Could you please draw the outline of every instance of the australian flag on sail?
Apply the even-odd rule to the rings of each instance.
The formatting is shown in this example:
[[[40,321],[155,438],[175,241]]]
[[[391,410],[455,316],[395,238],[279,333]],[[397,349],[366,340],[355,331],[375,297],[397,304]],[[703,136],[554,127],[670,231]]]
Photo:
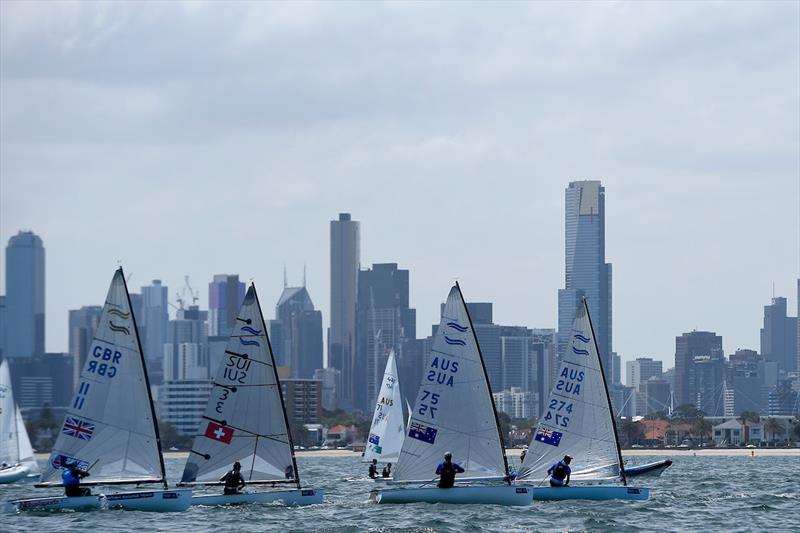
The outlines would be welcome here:
[[[95,425],[86,421],[73,417],[67,417],[62,429],[62,433],[79,439],[88,441],[91,440],[93,433],[95,429]]]
[[[544,429],[540,429],[535,435],[534,440],[550,445],[558,447],[562,436],[561,432]]]
[[[408,436],[415,439],[428,443],[433,444],[435,440],[437,432],[437,429],[418,423],[411,423]]]
[[[379,445],[380,441],[380,436],[374,434],[370,434],[368,439],[369,443],[376,444],[374,445]]]

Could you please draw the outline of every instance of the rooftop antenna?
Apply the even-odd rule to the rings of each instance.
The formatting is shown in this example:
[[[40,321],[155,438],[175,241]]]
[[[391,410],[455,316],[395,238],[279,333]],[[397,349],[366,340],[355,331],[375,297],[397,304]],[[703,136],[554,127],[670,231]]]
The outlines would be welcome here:
[[[306,268],[306,264],[304,261],[303,272],[303,282],[302,286],[305,288],[306,287],[307,273]]]
[[[288,287],[288,282],[286,265],[284,264],[283,272],[284,276],[284,289]]]

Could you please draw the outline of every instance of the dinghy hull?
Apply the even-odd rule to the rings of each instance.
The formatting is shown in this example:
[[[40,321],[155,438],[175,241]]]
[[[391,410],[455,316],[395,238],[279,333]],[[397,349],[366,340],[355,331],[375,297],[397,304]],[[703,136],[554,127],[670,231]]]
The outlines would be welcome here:
[[[374,491],[370,498],[377,502],[386,504],[423,503],[472,504],[484,504],[514,506],[523,506],[531,504],[531,487],[506,486],[461,486],[445,489],[435,487],[423,488],[403,488]]]
[[[656,477],[661,475],[668,467],[672,465],[672,461],[668,459],[655,462],[632,466],[624,468],[625,477],[648,476]]]
[[[649,499],[649,488],[640,487],[610,486],[597,485],[593,486],[544,487],[531,487],[534,501],[582,500],[610,500],[614,499],[625,500],[645,500]]]
[[[19,480],[27,477],[29,473],[29,468],[24,465],[19,465],[0,470],[0,484],[5,484],[12,483]]]
[[[239,494],[230,495],[218,494],[196,495],[191,498],[191,504],[209,506],[250,504],[261,503],[281,503],[288,506],[297,506],[319,504],[323,503],[323,491],[319,489],[295,489],[291,490],[280,490],[257,492],[250,492]]]
[[[128,510],[135,510],[153,512],[178,512],[187,510],[192,502],[192,489],[175,489],[173,490],[161,490],[128,492],[111,494],[106,495],[107,504],[110,509],[115,509],[120,508]]]
[[[75,497],[58,496],[16,500],[7,502],[4,507],[4,512],[29,511],[75,510],[93,510],[100,509],[102,504],[102,495],[91,495],[93,496]]]

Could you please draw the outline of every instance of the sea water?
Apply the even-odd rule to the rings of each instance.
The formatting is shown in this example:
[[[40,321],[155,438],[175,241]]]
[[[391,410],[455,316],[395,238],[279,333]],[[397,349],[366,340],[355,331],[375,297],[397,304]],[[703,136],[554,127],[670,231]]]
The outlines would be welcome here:
[[[364,531],[387,532],[453,532],[488,531],[506,533],[520,531],[800,531],[800,457],[757,456],[755,457],[673,457],[674,464],[659,478],[636,478],[630,485],[651,487],[651,498],[646,502],[590,501],[535,502],[529,507],[427,504],[399,505],[379,505],[367,501],[370,490],[382,486],[366,479],[367,466],[354,457],[300,457],[298,463],[304,484],[325,490],[325,504],[292,508],[277,505],[249,505],[234,507],[192,507],[188,512],[163,514],[114,510],[110,511],[31,513],[0,515],[0,531],[59,532],[121,532],[138,533],[154,531],[222,532],[305,531],[336,532]],[[0,485],[0,499],[35,497],[58,493],[58,489],[35,489],[31,483]],[[182,470],[183,460],[166,459],[169,478],[177,481]],[[636,457],[630,463],[644,463],[658,458]]]

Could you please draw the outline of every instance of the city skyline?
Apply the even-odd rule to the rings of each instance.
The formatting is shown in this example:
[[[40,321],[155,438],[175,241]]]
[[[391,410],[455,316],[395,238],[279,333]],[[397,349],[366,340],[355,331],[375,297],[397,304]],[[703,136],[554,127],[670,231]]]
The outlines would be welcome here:
[[[90,5],[73,12],[68,5],[43,14],[34,6],[3,4],[4,14],[34,14],[28,19],[0,16],[2,103],[0,126],[0,243],[29,228],[43,239],[46,252],[46,352],[67,351],[67,310],[100,304],[109,274],[121,259],[135,288],[161,278],[172,302],[186,274],[201,288],[217,273],[233,272],[257,282],[264,302],[278,301],[284,264],[297,285],[303,264],[308,264],[308,287],[327,328],[330,322],[328,223],[344,211],[361,223],[361,265],[393,262],[410,271],[410,305],[417,310],[417,330],[424,333],[437,319],[442,292],[458,278],[469,301],[491,301],[498,324],[557,328],[557,290],[563,287],[564,189],[570,181],[600,179],[606,191],[606,257],[614,266],[614,349],[626,361],[649,355],[672,367],[675,337],[695,328],[720,334],[726,356],[739,348],[758,349],[763,310],[773,295],[787,297],[789,311],[797,309],[799,143],[797,6],[736,5],[720,13],[707,6],[680,6],[666,13],[630,5],[625,12],[596,6],[568,21],[546,6],[520,6],[483,12],[485,34],[470,48],[475,23],[454,15],[447,38],[465,50],[458,62],[442,50],[427,60],[417,52],[397,57],[410,27],[423,47],[436,44],[441,12],[432,7],[420,21],[400,8],[396,27],[376,38],[369,21],[385,13],[385,6],[367,8],[363,19],[343,21],[324,5],[311,14],[287,5],[281,12],[295,22],[277,31],[267,23],[276,6],[253,8],[250,28],[222,19],[215,34],[221,73],[235,80],[255,69],[278,73],[275,78],[259,78],[255,94],[218,83],[182,62],[187,52],[181,39],[171,42],[163,61],[172,69],[168,74],[143,68],[156,49],[144,41],[145,21],[137,17],[98,36],[103,46],[77,38],[94,24]],[[395,58],[396,77],[387,80],[384,63],[365,57],[356,73],[340,58],[315,50],[331,32],[322,19],[333,18],[357,36],[372,35],[378,58]],[[590,41],[573,39],[574,50],[555,47],[536,32],[504,31],[506,23],[533,24],[547,19],[569,42],[593,16],[608,22]],[[189,36],[202,34],[215,13],[201,7],[191,18],[172,6],[145,7],[162,30],[171,14]],[[293,48],[307,66],[292,66],[268,52],[274,43]],[[656,28],[650,57],[640,57],[638,33]],[[658,43],[680,42],[691,59],[679,61]],[[716,35],[713,46],[684,38],[694,30]],[[125,60],[131,73],[80,65],[108,65]],[[218,111],[183,122],[207,101]],[[265,105],[262,92],[286,104],[278,107]],[[523,67],[525,58],[536,58],[536,73]],[[643,70],[635,80],[625,74],[632,65]],[[179,105],[190,86],[198,97]],[[581,71],[590,72],[595,82],[586,87]],[[597,54],[590,54],[586,42],[601,43]],[[336,43],[355,55],[351,40]],[[208,309],[207,295],[202,290],[198,304]],[[485,53],[499,60],[487,67]],[[644,66],[658,57],[658,69]],[[691,96],[680,88],[691,83]]]

